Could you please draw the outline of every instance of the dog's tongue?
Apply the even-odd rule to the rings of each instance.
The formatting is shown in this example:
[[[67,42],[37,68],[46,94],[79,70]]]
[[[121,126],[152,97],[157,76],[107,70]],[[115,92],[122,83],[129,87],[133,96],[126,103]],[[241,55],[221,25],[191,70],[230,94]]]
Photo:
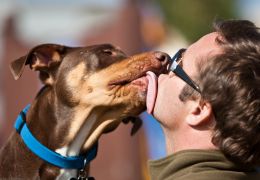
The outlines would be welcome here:
[[[154,107],[157,94],[157,77],[153,72],[149,71],[146,74],[146,76],[148,80],[148,84],[147,97],[146,101],[147,111],[149,114],[152,114]]]

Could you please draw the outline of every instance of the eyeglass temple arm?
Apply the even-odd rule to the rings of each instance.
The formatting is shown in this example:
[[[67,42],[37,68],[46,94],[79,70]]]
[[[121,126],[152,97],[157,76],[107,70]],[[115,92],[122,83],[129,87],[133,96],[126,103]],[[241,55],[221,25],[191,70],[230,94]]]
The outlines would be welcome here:
[[[199,88],[195,83],[194,81],[189,78],[189,77],[178,64],[176,61],[173,61],[171,67],[170,65],[170,70],[174,72],[175,74],[181,78],[188,84],[193,88],[200,93],[201,92]]]

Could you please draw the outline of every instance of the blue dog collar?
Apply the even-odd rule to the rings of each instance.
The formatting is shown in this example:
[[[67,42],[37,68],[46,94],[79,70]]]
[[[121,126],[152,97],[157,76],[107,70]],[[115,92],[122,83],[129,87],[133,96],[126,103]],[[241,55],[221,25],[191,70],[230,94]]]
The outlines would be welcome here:
[[[24,119],[26,118],[26,115],[31,105],[27,105],[19,115],[16,120],[14,127],[21,137],[26,146],[36,155],[43,160],[51,164],[61,168],[70,169],[83,169],[87,163],[88,164],[91,161],[96,157],[98,145],[96,143],[85,156],[63,156],[49,149],[38,141],[32,134],[28,128],[26,123]]]

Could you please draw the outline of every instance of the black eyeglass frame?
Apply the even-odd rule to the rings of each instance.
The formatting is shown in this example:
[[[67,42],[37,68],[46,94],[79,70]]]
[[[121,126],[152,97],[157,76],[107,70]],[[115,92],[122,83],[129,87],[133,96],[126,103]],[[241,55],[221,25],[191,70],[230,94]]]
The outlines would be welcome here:
[[[169,65],[169,71],[171,71],[175,73],[175,74],[189,85],[194,89],[201,94],[200,88],[199,87],[185,72],[179,64],[178,61],[180,58],[180,57],[184,51],[185,51],[187,50],[183,48],[181,49],[175,54],[171,60],[171,63]]]

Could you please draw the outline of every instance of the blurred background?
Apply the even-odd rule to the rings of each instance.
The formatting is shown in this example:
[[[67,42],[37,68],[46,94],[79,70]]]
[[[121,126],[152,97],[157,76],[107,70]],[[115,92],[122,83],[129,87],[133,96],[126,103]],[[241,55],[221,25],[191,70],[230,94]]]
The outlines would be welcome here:
[[[24,55],[33,47],[42,43],[56,43],[71,46],[84,46],[102,43],[111,43],[120,47],[129,55],[152,50],[161,50],[173,55],[178,48],[185,47],[203,35],[211,31],[211,24],[214,19],[248,19],[260,26],[260,0],[198,0],[194,1],[186,0],[72,0],[0,0],[0,116],[0,147],[6,142],[11,131],[17,115],[35,96],[41,86],[36,73],[26,69],[22,77],[16,81],[12,77],[8,66],[10,62]],[[143,120],[143,126],[135,136],[130,137],[131,125],[122,125],[112,133],[101,136],[98,155],[91,165],[91,175],[97,179],[116,180],[145,180],[149,179],[147,168],[147,160],[159,158],[165,156],[165,148],[162,131],[156,120],[144,112],[140,116]]]

